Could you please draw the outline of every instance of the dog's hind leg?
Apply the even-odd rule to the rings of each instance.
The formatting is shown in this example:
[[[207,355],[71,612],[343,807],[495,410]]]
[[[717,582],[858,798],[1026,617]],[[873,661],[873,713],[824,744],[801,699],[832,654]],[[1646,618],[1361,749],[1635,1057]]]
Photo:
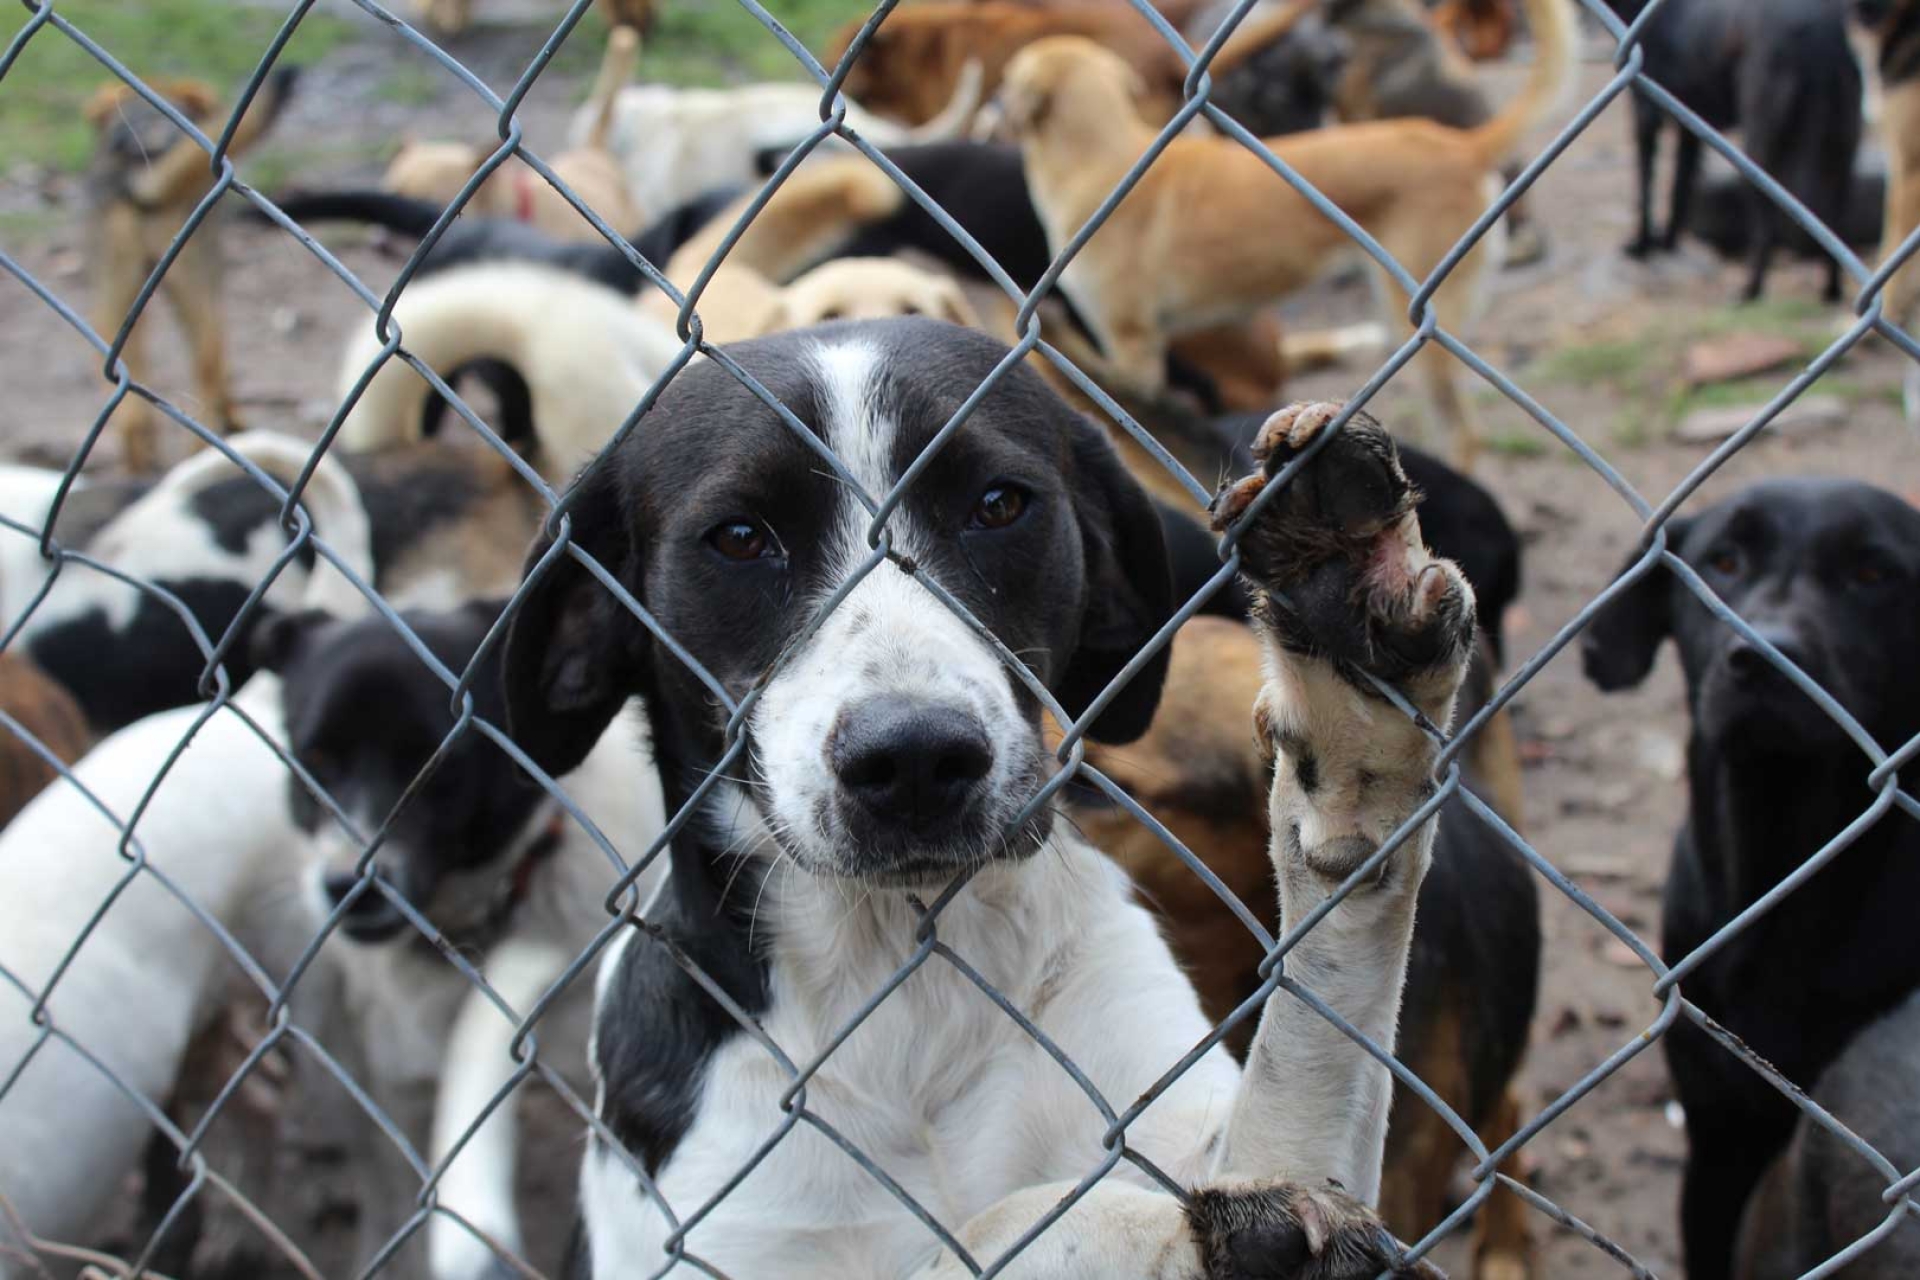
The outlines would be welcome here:
[[[1633,107],[1638,209],[1638,228],[1636,236],[1625,248],[1629,257],[1644,258],[1656,248],[1652,214],[1654,172],[1658,138],[1663,118],[1658,108],[1636,93],[1633,99]]]
[[[239,425],[232,406],[221,308],[219,256],[213,228],[204,225],[185,245],[161,283],[188,337],[192,354],[195,393],[198,399],[195,417],[218,434],[228,434]]]
[[[1672,252],[1688,225],[1693,197],[1697,189],[1702,145],[1699,138],[1690,131],[1676,125],[1677,142],[1674,166],[1673,188],[1671,192],[1668,223],[1660,241],[1662,251]]]
[[[1475,1229],[1474,1250],[1476,1280],[1529,1280],[1533,1275],[1533,1244],[1528,1207],[1517,1194],[1504,1186],[1496,1186],[1481,1207]],[[1520,1101],[1511,1088],[1503,1095],[1492,1118],[1481,1129],[1480,1138],[1491,1149],[1505,1143],[1520,1127]],[[1499,1172],[1524,1183],[1524,1155],[1517,1150],[1499,1166]]]
[[[1749,243],[1747,258],[1747,277],[1742,290],[1742,301],[1757,301],[1762,295],[1779,234],[1779,214],[1771,200],[1757,188],[1749,186],[1745,194],[1748,207]]]
[[[104,210],[98,222],[98,239],[103,247],[96,259],[93,326],[102,339],[110,343],[126,319],[151,266],[144,249],[139,211],[126,203],[116,203]],[[155,419],[151,406],[136,394],[129,394],[114,414],[113,426],[120,439],[122,464],[130,473],[149,473],[158,469]],[[149,318],[145,313],[122,348],[121,358],[133,380],[141,380],[146,372],[143,330]]]

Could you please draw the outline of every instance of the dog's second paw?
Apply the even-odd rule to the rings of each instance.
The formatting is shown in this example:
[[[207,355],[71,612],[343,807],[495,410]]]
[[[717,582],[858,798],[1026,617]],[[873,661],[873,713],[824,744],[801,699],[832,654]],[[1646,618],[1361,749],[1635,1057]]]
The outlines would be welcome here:
[[[1277,1182],[1208,1187],[1194,1191],[1187,1204],[1188,1222],[1205,1264],[1207,1280],[1371,1280],[1383,1273],[1422,1280],[1445,1280],[1442,1273],[1426,1262],[1403,1263],[1401,1250],[1370,1208],[1331,1185],[1317,1189],[1295,1183]]]
[[[1414,510],[1420,496],[1401,469],[1392,439],[1372,417],[1358,412],[1240,531],[1243,574],[1254,587],[1256,620],[1287,650],[1327,657],[1339,665],[1399,684],[1440,669],[1449,695],[1470,646],[1474,622],[1473,593],[1456,566],[1432,556],[1423,544]],[[1253,447],[1264,469],[1224,489],[1215,500],[1213,514],[1216,530],[1235,525],[1278,473],[1316,442],[1343,409],[1336,403],[1291,405],[1267,421]]]

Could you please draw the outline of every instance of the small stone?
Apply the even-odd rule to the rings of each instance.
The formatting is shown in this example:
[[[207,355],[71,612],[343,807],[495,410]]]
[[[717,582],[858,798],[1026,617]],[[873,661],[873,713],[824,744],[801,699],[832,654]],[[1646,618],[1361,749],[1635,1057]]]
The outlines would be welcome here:
[[[1763,404],[1696,410],[1683,418],[1674,431],[1674,438],[1683,443],[1704,444],[1727,439],[1748,425],[1765,408]],[[1801,397],[1775,417],[1767,430],[1787,434],[1804,433],[1836,425],[1846,416],[1846,404],[1836,396],[1811,395]]]
[[[1683,370],[1686,382],[1692,387],[1735,380],[1768,371],[1798,357],[1802,349],[1798,342],[1780,335],[1744,332],[1695,343],[1686,352]]]

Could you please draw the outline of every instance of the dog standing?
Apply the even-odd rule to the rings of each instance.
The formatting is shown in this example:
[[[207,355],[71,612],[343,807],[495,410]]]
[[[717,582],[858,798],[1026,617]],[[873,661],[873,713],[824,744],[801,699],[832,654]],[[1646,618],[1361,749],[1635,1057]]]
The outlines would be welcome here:
[[[1103,349],[1106,381],[1147,398],[1161,394],[1168,341],[1179,334],[1252,314],[1302,288],[1356,248],[1344,233],[1234,139],[1189,136],[1174,139],[1063,273],[1060,283]],[[1268,140],[1269,149],[1360,224],[1417,279],[1433,271],[1498,192],[1497,168],[1558,98],[1572,71],[1572,15],[1563,0],[1533,0],[1531,12],[1540,47],[1526,87],[1498,115],[1475,130],[1450,129],[1419,119],[1330,128]],[[1019,135],[1035,207],[1056,252],[1065,246],[1116,187],[1157,133],[1134,109],[1129,67],[1117,57],[1082,39],[1055,38],[1026,47],[1009,67],[1003,98],[1009,123]],[[1417,357],[1427,373],[1437,416],[1450,430],[1454,463],[1468,471],[1478,446],[1478,431],[1451,354],[1431,343]],[[1433,299],[1442,326],[1463,335],[1474,311],[1472,296],[1493,250],[1485,237],[1457,266]]]
[[[1739,126],[1744,152],[1829,226],[1844,225],[1861,125],[1861,73],[1849,46],[1842,7],[1823,0],[1686,0],[1662,4],[1641,33],[1646,74],[1717,130]],[[1637,92],[1633,101],[1640,229],[1626,251],[1635,258],[1673,249],[1689,220],[1689,207],[1697,183],[1702,142],[1678,124],[1669,220],[1663,234],[1654,236],[1651,189],[1658,138],[1668,121],[1663,111]],[[1784,214],[1756,188],[1749,192],[1750,241],[1744,299],[1760,297]],[[1646,7],[1646,0],[1607,0],[1623,21],[1633,22]],[[1829,302],[1839,300],[1841,273],[1837,260],[1830,265],[1824,295]]]
[[[1860,42],[1876,66],[1879,89],[1879,129],[1888,164],[1879,262],[1888,263],[1920,223],[1920,6],[1909,0],[1855,0],[1852,9],[1855,31],[1866,38]],[[1911,258],[1889,279],[1883,294],[1887,318],[1904,327],[1911,327],[1920,299],[1920,264]],[[1920,368],[1909,367],[1904,383],[1907,422],[1920,424]]]
[[[96,332],[109,341],[118,332],[150,275],[193,210],[212,188],[216,179],[207,153],[123,82],[98,90],[84,110],[98,137],[87,180],[96,244],[93,315]],[[196,404],[188,406],[197,422],[223,434],[237,425],[231,398],[220,297],[221,267],[216,213],[198,227],[164,275],[160,287],[174,309],[191,345]],[[139,474],[157,469],[159,454],[153,410],[142,397],[132,393],[115,412],[125,468]],[[236,157],[266,132],[284,104],[296,77],[291,68],[271,75],[247,109],[229,142],[228,155]],[[198,125],[219,119],[214,91],[196,82],[162,82],[156,88]],[[133,379],[144,382],[148,376],[139,324],[121,351]]]
[[[1786,680],[1754,644],[1721,622],[1664,567],[1656,567],[1605,606],[1582,638],[1585,671],[1604,690],[1622,689],[1643,679],[1664,639],[1674,638],[1686,679],[1693,728],[1688,750],[1689,811],[1677,841],[1664,899],[1662,953],[1675,964],[1748,908],[1872,806],[1871,763],[1846,733]],[[1920,619],[1908,605],[1920,575],[1920,514],[1893,495],[1850,480],[1770,480],[1667,528],[1671,547],[1758,634],[1830,693],[1890,750],[1920,730],[1920,688],[1907,659],[1920,643]],[[1796,1084],[1810,1088],[1849,1038],[1920,986],[1920,936],[1911,926],[1909,905],[1920,896],[1920,829],[1895,811],[1867,829],[1839,857],[1738,933],[1682,980],[1683,994]],[[1683,1015],[1662,1039],[1686,1119],[1689,1150],[1679,1206],[1687,1274],[1694,1280],[1729,1277],[1741,1214],[1757,1181],[1791,1137],[1800,1112],[1765,1080]]]

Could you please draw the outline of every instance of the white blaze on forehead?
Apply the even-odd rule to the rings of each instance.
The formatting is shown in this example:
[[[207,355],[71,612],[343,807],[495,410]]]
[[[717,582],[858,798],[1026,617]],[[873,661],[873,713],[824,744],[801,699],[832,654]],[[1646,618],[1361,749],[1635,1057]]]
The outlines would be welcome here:
[[[919,576],[883,562],[860,579],[804,646],[788,655],[753,712],[752,729],[765,786],[760,804],[808,863],[830,865],[835,854],[833,832],[820,827],[823,804],[835,793],[825,751],[842,712],[875,697],[904,697],[963,710],[979,720],[993,744],[995,761],[988,789],[1009,787],[1031,737],[997,655],[932,593]],[[885,349],[869,340],[854,339],[817,344],[807,356],[819,419],[814,425],[856,482],[878,503],[897,479],[894,463],[900,425],[881,395]],[[838,512],[820,599],[840,587],[871,554],[865,537],[872,518],[854,492],[836,485]],[[919,557],[924,537],[904,510],[894,511],[887,523],[895,552]]]
[[[897,420],[883,412],[879,396],[883,354],[877,345],[861,339],[816,346],[810,356],[817,382],[819,422],[813,424],[849,473],[875,503],[881,502],[895,481],[892,462],[898,429]],[[866,532],[871,519],[855,494],[845,492],[842,537],[851,531],[852,541],[840,548],[849,566],[867,553]],[[895,547],[900,550],[904,522],[898,513],[889,521]]]

